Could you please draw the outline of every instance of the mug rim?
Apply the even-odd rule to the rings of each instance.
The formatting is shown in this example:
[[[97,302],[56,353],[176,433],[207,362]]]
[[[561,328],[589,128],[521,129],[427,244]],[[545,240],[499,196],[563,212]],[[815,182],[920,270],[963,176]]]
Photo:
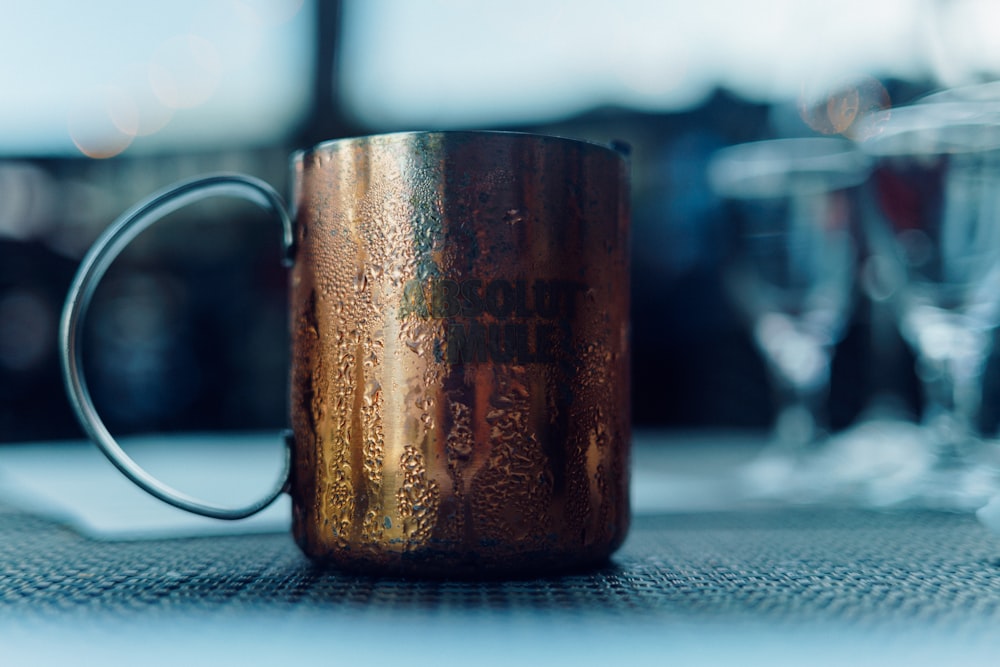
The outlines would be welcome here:
[[[385,142],[395,142],[419,136],[429,137],[438,136],[451,138],[496,137],[510,138],[514,140],[561,143],[605,151],[624,160],[630,157],[631,148],[627,142],[619,140],[611,140],[606,144],[592,140],[528,132],[501,130],[410,130],[345,137],[320,141],[311,147],[298,149],[292,152],[289,159],[292,166],[301,163],[312,156],[321,153],[330,153],[339,148],[354,144],[370,144],[378,141]]]

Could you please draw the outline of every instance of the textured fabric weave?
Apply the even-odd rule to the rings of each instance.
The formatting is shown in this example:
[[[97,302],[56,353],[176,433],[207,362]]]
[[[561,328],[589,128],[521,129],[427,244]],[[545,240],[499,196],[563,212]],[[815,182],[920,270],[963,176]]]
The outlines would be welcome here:
[[[431,614],[497,612],[514,617],[583,617],[621,621],[660,619],[789,622],[832,621],[870,625],[919,622],[939,627],[987,628],[1000,622],[1000,541],[986,533],[971,517],[930,513],[877,513],[825,510],[787,510],[746,513],[645,516],[636,517],[630,538],[611,564],[601,570],[550,578],[510,581],[409,580],[358,576],[318,568],[302,557],[287,534],[132,542],[90,541],[59,525],[9,509],[0,511],[0,619],[75,614],[125,616],[207,612],[213,616],[259,612],[336,609],[351,613],[378,614],[401,609]]]

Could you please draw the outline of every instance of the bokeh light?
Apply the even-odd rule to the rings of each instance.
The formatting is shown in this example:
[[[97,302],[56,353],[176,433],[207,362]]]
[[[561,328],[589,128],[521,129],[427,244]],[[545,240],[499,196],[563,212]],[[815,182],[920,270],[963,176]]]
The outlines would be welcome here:
[[[129,146],[136,136],[138,128],[138,110],[130,94],[120,86],[104,85],[86,91],[78,97],[68,114],[68,131],[73,142],[83,154],[93,158],[108,158],[119,154]]]
[[[194,33],[176,36],[164,42],[153,56],[149,71],[152,88],[157,98],[167,107],[173,109],[191,109],[206,103],[217,90],[223,74],[223,63],[214,43]]]
[[[149,64],[140,62],[135,62],[125,67],[118,80],[122,87],[129,93],[135,106],[137,115],[135,133],[137,137],[149,136],[165,128],[174,115],[174,110],[163,104],[156,95],[152,87]]]
[[[252,62],[260,50],[264,40],[265,26],[259,14],[253,8],[235,0],[216,0],[205,5],[196,15],[192,23],[191,34],[204,39],[212,45],[218,57],[220,67],[224,72],[245,66]]]
[[[865,138],[857,134],[869,131],[870,126],[862,121],[873,114],[891,108],[891,99],[885,87],[877,79],[866,76],[826,91],[819,92],[803,87],[798,100],[799,115],[805,124],[818,133],[829,135],[838,134],[855,138]]]
[[[25,240],[37,237],[49,227],[53,221],[56,195],[53,179],[42,167],[25,162],[0,162],[0,238],[4,237]]]

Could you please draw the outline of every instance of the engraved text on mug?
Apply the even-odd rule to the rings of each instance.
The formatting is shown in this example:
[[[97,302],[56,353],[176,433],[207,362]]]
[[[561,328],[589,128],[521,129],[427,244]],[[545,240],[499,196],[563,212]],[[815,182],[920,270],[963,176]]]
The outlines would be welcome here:
[[[486,281],[474,278],[461,281],[442,279],[424,281],[412,280],[405,285],[399,311],[399,319],[414,316],[424,319],[446,319],[445,338],[436,348],[436,355],[442,360],[454,364],[494,362],[515,364],[546,363],[557,361],[558,349],[567,349],[571,338],[571,324],[576,314],[578,295],[588,289],[583,283],[564,280],[513,280],[499,279]]]

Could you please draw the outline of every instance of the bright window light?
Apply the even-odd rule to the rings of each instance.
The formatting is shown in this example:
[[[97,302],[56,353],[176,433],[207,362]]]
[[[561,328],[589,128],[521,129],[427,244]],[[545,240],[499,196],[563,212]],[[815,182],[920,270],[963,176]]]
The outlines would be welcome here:
[[[806,90],[812,92],[835,87],[856,76],[921,78],[944,84],[960,83],[1000,70],[999,40],[985,33],[996,33],[998,4],[992,0],[698,0],[506,0],[502,2],[470,2],[459,0],[345,0],[341,92],[346,111],[368,127],[445,127],[545,121],[603,105],[618,105],[645,110],[677,110],[695,105],[719,85],[757,101],[793,99]]]
[[[0,155],[81,155],[108,157],[125,151],[210,149],[230,145],[258,145],[284,138],[304,116],[310,101],[315,45],[312,0],[177,0],[155,3],[126,0],[37,0],[5,3],[0,8],[0,88],[5,96],[0,108]]]

